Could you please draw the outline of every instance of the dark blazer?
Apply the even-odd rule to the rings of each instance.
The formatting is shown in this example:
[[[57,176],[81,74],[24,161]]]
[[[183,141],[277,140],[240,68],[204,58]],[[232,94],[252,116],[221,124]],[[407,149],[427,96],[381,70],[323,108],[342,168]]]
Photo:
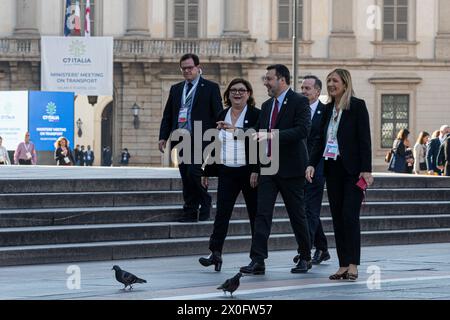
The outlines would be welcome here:
[[[257,108],[248,106],[246,114],[244,120],[244,128],[240,128],[245,132],[249,129],[254,128],[258,121],[259,117],[261,111]],[[204,176],[217,176],[218,171],[217,170],[217,164],[211,165],[206,165],[204,169]],[[229,111],[230,107],[228,107],[219,114],[217,121],[224,121],[228,111]],[[246,164],[249,165],[249,142],[246,138],[245,144],[246,160]],[[259,165],[254,163],[251,167],[252,172],[259,172]]]
[[[322,119],[325,111],[325,105],[319,101],[319,103],[315,112],[312,119],[311,130],[309,136],[307,140],[308,154],[310,155],[312,151],[315,139],[319,136],[320,136]],[[323,175],[323,161],[321,161],[317,167],[316,170],[315,174],[318,175]]]
[[[369,115],[364,100],[352,97],[349,110],[344,110],[340,121],[337,136],[340,154],[346,171],[351,175],[358,175],[362,172],[372,172],[372,158],[370,128]],[[325,113],[322,120],[320,135],[314,144],[313,150],[311,156],[310,165],[316,167],[319,162],[323,157],[324,150],[327,142],[326,140],[329,123],[333,114],[334,103],[330,103],[325,106]]]
[[[74,165],[75,163],[74,158],[70,149],[71,148],[67,148],[68,152],[67,157],[70,159],[71,163],[67,164],[66,163],[64,160],[65,156],[62,153],[62,149],[63,148],[59,147],[55,150],[55,155],[54,157],[57,164],[63,166]]]
[[[437,167],[438,157],[441,144],[439,137],[437,137],[430,140],[427,145],[426,155],[426,159],[427,167],[428,171],[440,171]]]
[[[191,113],[191,126],[194,130],[194,121],[202,121],[202,135],[207,129],[216,128],[216,120],[219,114],[223,109],[219,86],[215,83],[200,77],[196,90]],[[185,81],[180,82],[171,87],[169,96],[166,104],[161,122],[159,140],[167,140],[172,132],[178,128],[178,119],[180,108],[181,108],[182,98]]]
[[[281,106],[280,112],[277,117],[275,128],[279,130],[279,169],[277,175],[283,178],[304,177],[306,167],[308,163],[307,138],[311,128],[311,120],[309,102],[307,98],[289,89]],[[275,99],[273,97],[262,104],[260,117],[255,130],[269,130],[272,107]]]
[[[450,176],[450,134],[448,134],[445,139],[441,145],[439,150],[438,161],[438,165],[440,166],[444,166],[444,175],[449,176]]]

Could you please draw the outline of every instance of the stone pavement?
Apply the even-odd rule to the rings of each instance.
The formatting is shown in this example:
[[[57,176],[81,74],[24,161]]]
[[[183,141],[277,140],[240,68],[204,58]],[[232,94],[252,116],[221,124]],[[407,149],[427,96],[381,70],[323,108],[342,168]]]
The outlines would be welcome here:
[[[38,265],[0,268],[0,299],[55,300],[66,299],[113,300],[150,300],[154,299],[173,300],[213,300],[222,299],[230,301],[251,300],[375,300],[431,299],[450,300],[450,243],[438,244],[376,247],[366,247],[362,249],[362,264],[359,269],[359,278],[357,282],[337,281],[328,281],[328,276],[337,270],[337,260],[335,251],[331,250],[332,259],[318,266],[313,266],[309,273],[302,275],[290,273],[294,252],[288,251],[270,252],[266,265],[266,274],[262,276],[247,276],[242,278],[240,287],[232,300],[215,288],[225,280],[233,276],[241,266],[249,262],[248,254],[225,254],[221,273],[214,272],[212,267],[204,268],[198,262],[198,256],[188,256],[134,260],[126,260],[69,264]],[[121,291],[123,286],[115,281],[111,268],[115,264],[147,280],[148,284],[139,284],[131,291]],[[67,285],[76,287],[76,282],[71,281],[71,274],[66,273],[70,264],[80,268],[80,289],[70,290]],[[379,286],[371,284],[369,289],[367,280],[376,278],[376,273],[367,269],[381,271]]]

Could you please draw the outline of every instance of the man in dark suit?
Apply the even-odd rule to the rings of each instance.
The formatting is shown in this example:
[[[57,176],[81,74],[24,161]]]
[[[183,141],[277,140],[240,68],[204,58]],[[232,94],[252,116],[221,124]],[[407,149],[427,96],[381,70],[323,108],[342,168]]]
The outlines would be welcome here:
[[[202,172],[201,167],[203,162],[202,155],[195,155],[195,151],[202,151],[207,144],[203,142],[201,148],[194,148],[194,141],[203,139],[194,136],[194,122],[201,122],[201,127],[202,131],[195,134],[202,134],[209,129],[215,128],[218,115],[223,109],[219,86],[215,83],[202,78],[199,58],[194,54],[185,54],[180,60],[180,66],[185,81],[176,84],[171,87],[169,96],[166,104],[161,123],[159,139],[159,149],[162,153],[166,147],[167,142],[172,132],[178,129],[183,129],[189,132],[191,140],[191,155],[186,161],[179,164],[180,175],[182,179],[183,187],[184,206],[183,207],[184,214],[179,222],[195,222],[208,220],[210,216],[211,202],[211,197],[208,193],[206,188],[201,185],[201,178]],[[197,157],[199,160],[197,164],[195,161]]]
[[[263,103],[256,130],[264,130],[255,134],[259,141],[267,140],[267,154],[272,160],[277,159],[274,155],[278,152],[278,172],[272,175],[264,175],[262,169],[259,181],[257,214],[255,220],[255,227],[250,254],[251,262],[248,266],[241,267],[240,272],[250,274],[265,274],[265,260],[268,256],[268,241],[271,229],[274,206],[279,192],[282,194],[299,249],[300,258],[295,268],[290,272],[299,273],[305,273],[311,268],[310,243],[308,225],[304,208],[304,186],[305,180],[304,173],[308,160],[306,140],[310,131],[311,123],[309,104],[306,98],[290,89],[290,73],[287,67],[283,65],[273,65],[268,67],[264,83],[268,90],[268,95],[272,98]],[[279,140],[279,149],[277,150],[276,143],[270,143],[274,138]]]
[[[327,239],[324,233],[320,217],[325,180],[323,172],[323,161],[322,159],[316,169],[316,173],[311,183],[306,183],[305,188],[305,210],[309,225],[310,237],[312,244],[316,249],[312,259],[312,264],[319,264],[323,261],[329,260],[330,256],[328,249]],[[319,100],[322,88],[322,83],[320,79],[314,75],[310,75],[303,78],[301,87],[302,93],[309,101],[311,112],[312,121],[311,130],[307,141],[308,145],[308,153],[311,154],[314,141],[317,136],[320,135],[322,117],[324,113],[325,107]],[[295,263],[299,258],[298,256],[294,258]]]
[[[450,133],[450,128],[447,124],[440,127],[440,136],[430,140],[427,145],[426,156],[426,161],[428,173],[432,175],[436,173],[440,175],[443,172],[437,167],[438,161],[438,157],[441,145],[444,141],[447,134]]]
[[[445,139],[441,145],[439,150],[438,161],[438,168],[443,172],[441,173],[445,176],[450,176],[450,133],[447,133]]]

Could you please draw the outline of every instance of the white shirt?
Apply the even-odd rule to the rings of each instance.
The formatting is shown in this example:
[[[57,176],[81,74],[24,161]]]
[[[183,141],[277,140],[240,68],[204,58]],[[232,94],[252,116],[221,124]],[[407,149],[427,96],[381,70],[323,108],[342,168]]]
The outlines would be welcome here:
[[[310,105],[311,113],[311,120],[312,120],[317,109],[320,101],[319,100],[318,98],[315,103],[314,101],[314,103]]]
[[[241,167],[246,165],[245,140],[235,140],[233,131],[221,130],[220,129],[219,138],[222,144],[221,159],[222,164],[228,167]],[[246,115],[247,109],[246,105],[233,127],[240,128],[244,128],[244,120]],[[231,113],[231,107],[228,111],[224,120],[228,123],[232,124]]]

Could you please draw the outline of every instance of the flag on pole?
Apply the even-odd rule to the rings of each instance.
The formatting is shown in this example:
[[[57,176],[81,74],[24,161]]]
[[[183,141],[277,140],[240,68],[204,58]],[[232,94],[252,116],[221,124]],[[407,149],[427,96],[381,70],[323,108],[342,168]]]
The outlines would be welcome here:
[[[64,36],[69,36],[71,32],[71,27],[70,29],[71,24],[70,20],[71,14],[71,0],[66,0],[66,11],[64,23]]]
[[[75,10],[75,19],[74,34],[77,35],[81,35],[81,12],[79,0],[76,1]]]
[[[86,0],[85,18],[85,37],[90,37],[91,33],[90,26],[90,14],[91,10],[90,5],[90,0]]]

